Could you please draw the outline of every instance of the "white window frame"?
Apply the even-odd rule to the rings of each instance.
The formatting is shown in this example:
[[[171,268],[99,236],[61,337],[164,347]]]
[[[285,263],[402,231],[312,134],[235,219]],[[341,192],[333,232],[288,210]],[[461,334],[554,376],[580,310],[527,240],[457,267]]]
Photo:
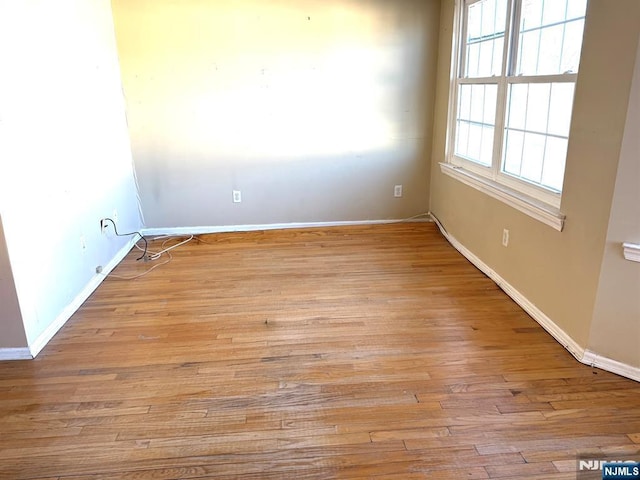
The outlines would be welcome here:
[[[452,56],[452,73],[448,119],[446,163],[441,163],[441,171],[503,202],[560,231],[563,229],[565,217],[560,211],[561,192],[531,183],[502,171],[504,139],[509,85],[520,83],[558,83],[567,82],[576,83],[578,74],[571,72],[549,75],[515,75],[519,37],[521,0],[508,0],[507,23],[505,31],[501,77],[465,78],[460,75],[463,70],[465,62],[465,9],[481,0],[456,0],[456,8]],[[470,84],[490,84],[497,85],[497,99],[492,161],[492,166],[485,166],[455,154],[455,135],[457,115],[459,86]]]

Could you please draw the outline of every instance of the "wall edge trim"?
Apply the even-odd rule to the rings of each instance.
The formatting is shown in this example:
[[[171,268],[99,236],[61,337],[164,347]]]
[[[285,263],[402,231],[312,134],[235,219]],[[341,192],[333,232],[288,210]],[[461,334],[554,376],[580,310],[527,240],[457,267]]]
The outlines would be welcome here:
[[[22,347],[20,348],[0,348],[0,361],[19,360],[29,360],[34,359],[28,347]]]
[[[50,325],[29,345],[28,349],[31,353],[30,357],[35,358],[40,352],[81,306],[106,278],[111,271],[121,262],[133,247],[136,242],[137,238],[131,238],[103,268],[103,272],[99,274],[94,275],[85,286],[67,306],[62,311]]]

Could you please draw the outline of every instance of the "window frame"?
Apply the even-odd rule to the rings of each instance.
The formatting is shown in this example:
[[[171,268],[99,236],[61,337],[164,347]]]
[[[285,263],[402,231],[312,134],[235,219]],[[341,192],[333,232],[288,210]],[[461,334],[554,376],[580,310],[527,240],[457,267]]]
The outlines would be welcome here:
[[[573,72],[543,75],[518,75],[517,71],[522,5],[522,0],[507,0],[507,7],[502,56],[502,65],[500,76],[482,77],[463,77],[465,69],[467,49],[467,28],[468,8],[482,0],[457,0],[455,8],[452,56],[451,61],[452,70],[447,140],[446,164],[441,165],[443,172],[488,193],[487,188],[494,190],[494,196],[508,203],[510,196],[517,203],[526,203],[530,207],[519,209],[531,214],[532,209],[537,210],[532,216],[537,217],[541,215],[546,218],[545,222],[559,230],[564,226],[564,216],[559,212],[562,192],[526,180],[503,171],[506,130],[510,84],[540,84],[571,83],[576,85],[578,74]],[[496,107],[491,165],[486,166],[456,154],[456,131],[457,127],[460,89],[460,85],[497,85]]]

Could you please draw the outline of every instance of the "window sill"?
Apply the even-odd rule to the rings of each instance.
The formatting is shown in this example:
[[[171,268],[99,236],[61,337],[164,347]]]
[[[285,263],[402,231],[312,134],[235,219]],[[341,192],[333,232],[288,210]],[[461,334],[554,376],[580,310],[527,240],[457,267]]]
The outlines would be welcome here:
[[[558,231],[562,231],[564,226],[565,216],[557,209],[538,201],[515,190],[483,177],[463,168],[446,163],[440,163],[441,171],[445,174],[494,198],[551,227]]]
[[[640,262],[640,244],[626,243],[623,244],[624,254],[624,258],[629,261]]]

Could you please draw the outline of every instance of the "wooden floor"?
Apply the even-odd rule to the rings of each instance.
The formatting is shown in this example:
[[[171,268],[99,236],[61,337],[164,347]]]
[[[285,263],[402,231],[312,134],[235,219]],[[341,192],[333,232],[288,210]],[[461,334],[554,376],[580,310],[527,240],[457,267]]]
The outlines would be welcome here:
[[[108,278],[34,361],[0,363],[0,479],[43,479],[78,480],[115,479],[135,480],[202,479],[476,479],[491,478],[574,479],[577,453],[632,455],[640,451],[640,384],[578,363],[495,285],[449,246],[432,223],[209,235],[173,251],[173,261],[134,281]],[[136,250],[113,272],[124,277],[142,272],[154,264],[135,261]]]

